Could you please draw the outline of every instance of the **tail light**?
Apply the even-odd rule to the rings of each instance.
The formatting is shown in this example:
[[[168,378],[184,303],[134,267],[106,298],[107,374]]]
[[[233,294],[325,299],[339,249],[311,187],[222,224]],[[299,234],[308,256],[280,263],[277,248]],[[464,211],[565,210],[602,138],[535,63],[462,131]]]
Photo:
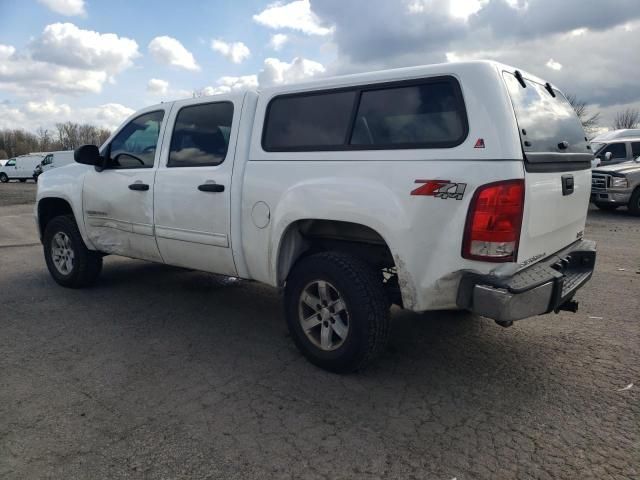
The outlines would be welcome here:
[[[508,180],[484,185],[478,188],[473,197],[469,209],[463,242],[462,256],[468,259],[492,262],[512,262],[516,260],[521,230],[524,205],[524,197],[525,189],[523,180]]]

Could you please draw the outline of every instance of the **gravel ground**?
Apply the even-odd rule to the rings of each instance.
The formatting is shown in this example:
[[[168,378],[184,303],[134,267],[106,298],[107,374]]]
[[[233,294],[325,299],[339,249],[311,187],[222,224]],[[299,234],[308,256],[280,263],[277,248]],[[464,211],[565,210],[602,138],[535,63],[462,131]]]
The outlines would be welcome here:
[[[287,335],[278,292],[256,283],[237,281],[130,260],[108,257],[100,283],[89,291],[62,290],[49,279],[39,246],[0,247],[0,479],[310,478],[521,479],[628,479],[640,477],[640,248],[640,219],[625,214],[591,211],[586,236],[599,241],[599,260],[593,280],[579,293],[580,311],[525,320],[508,329],[465,313],[438,312],[420,315],[394,310],[391,346],[381,361],[361,374],[340,377],[320,371],[304,361]],[[0,221],[16,214],[15,207],[0,208]]]
[[[0,183],[0,207],[25,204],[31,204],[35,202],[37,186],[36,182],[28,181],[24,183],[17,181],[11,181],[7,183]]]

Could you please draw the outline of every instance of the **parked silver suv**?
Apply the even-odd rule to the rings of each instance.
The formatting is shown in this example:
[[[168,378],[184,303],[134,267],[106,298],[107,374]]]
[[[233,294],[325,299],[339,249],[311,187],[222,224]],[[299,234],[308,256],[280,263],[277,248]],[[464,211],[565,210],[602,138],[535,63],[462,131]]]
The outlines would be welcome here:
[[[592,171],[592,185],[591,202],[595,204],[598,208],[605,210],[614,210],[621,206],[627,205],[630,211],[633,215],[640,216],[640,156],[634,160],[618,164],[598,167]]]

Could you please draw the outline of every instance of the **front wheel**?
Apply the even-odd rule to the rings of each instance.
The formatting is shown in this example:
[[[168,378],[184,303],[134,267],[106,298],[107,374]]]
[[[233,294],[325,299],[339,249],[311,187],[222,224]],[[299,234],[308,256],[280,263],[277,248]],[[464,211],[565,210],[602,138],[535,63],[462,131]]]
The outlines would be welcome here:
[[[0,182],[3,183],[7,183],[9,180],[8,176],[4,173],[0,173]]]
[[[386,347],[389,328],[389,304],[384,289],[381,276],[365,262],[352,256],[337,252],[325,252],[304,258],[295,265],[287,281],[285,291],[285,309],[289,330],[298,348],[311,363],[332,372],[343,373],[361,369],[373,361]]]
[[[63,286],[73,288],[80,288],[92,285],[100,274],[102,267],[102,257],[99,253],[88,250],[83,240],[73,216],[68,215],[55,217],[46,225],[43,241],[44,255],[49,272],[56,282]]]

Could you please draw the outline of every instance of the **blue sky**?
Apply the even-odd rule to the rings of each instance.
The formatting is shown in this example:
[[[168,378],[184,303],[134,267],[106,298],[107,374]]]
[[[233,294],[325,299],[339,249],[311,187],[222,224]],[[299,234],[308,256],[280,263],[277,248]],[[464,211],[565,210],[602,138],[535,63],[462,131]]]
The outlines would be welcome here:
[[[190,91],[216,85],[219,77],[251,75],[259,71],[265,58],[277,56],[286,59],[302,56],[327,61],[327,54],[323,52],[324,38],[289,33],[287,42],[276,52],[269,44],[271,38],[276,32],[271,28],[257,24],[251,17],[265,10],[269,2],[261,1],[225,2],[208,0],[179,2],[164,0],[151,2],[118,0],[84,2],[85,14],[68,16],[55,12],[44,4],[33,1],[16,2],[7,0],[0,0],[0,44],[11,45],[19,52],[27,51],[30,43],[41,34],[47,25],[70,22],[80,29],[113,34],[136,41],[140,55],[135,58],[134,65],[115,75],[114,83],[105,82],[100,92],[55,96],[78,107],[91,107],[101,103],[117,103],[136,109],[148,104],[183,96]],[[177,40],[192,54],[201,69],[195,71],[163,64],[155,60],[148,52],[148,44],[157,36],[168,36]],[[243,42],[252,52],[242,63],[233,63],[210,47],[214,39],[230,42]],[[152,78],[169,82],[167,96],[147,93],[147,83]],[[0,85],[0,100],[18,103],[29,95],[18,95]],[[31,98],[52,98],[48,94],[34,91]]]
[[[331,0],[233,1],[213,0],[153,1],[131,0],[0,0],[0,128],[51,128],[58,121],[75,120],[115,128],[131,111],[160,101],[190,96],[194,89],[206,94],[300,81],[311,77],[412,65],[490,57],[529,70],[586,101],[602,113],[602,128],[607,128],[614,114],[621,109],[640,106],[640,61],[638,51],[640,27],[640,0],[609,0],[605,9],[600,2],[542,0]]]

